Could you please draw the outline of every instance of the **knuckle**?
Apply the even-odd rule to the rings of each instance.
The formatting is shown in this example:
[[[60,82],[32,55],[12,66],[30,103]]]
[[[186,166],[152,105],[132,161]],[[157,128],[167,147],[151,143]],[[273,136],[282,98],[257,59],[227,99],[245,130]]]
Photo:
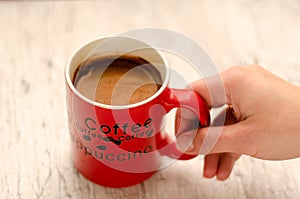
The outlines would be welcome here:
[[[240,66],[232,66],[232,67],[226,70],[223,75],[224,79],[223,79],[226,86],[230,87],[235,86],[240,84],[240,82],[244,81],[247,76],[248,76],[247,72],[246,67]]]
[[[236,66],[232,67],[230,72],[236,77],[243,77],[246,73],[246,67],[240,66]]]
[[[257,64],[253,64],[246,66],[249,68],[258,69],[262,69],[263,67]]]

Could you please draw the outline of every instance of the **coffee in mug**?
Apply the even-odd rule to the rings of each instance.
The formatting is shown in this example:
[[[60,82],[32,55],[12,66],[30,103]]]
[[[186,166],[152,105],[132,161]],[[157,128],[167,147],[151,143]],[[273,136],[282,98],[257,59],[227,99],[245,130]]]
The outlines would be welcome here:
[[[91,57],[82,62],[77,68],[73,78],[73,83],[77,90],[90,99],[103,104],[112,105],[124,105],[133,104],[144,100],[155,94],[158,91],[162,84],[162,79],[158,70],[150,63],[142,57],[129,55],[125,55],[121,56],[104,56],[106,57],[97,56]]]

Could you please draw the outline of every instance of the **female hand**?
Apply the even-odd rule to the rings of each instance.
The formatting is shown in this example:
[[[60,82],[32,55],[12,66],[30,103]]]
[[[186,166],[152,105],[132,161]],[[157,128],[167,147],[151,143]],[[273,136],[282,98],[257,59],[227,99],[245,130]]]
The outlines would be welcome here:
[[[205,157],[204,177],[213,177],[216,175],[219,180],[223,180],[229,177],[235,161],[242,154],[248,155],[257,158],[271,160],[282,160],[300,157],[300,88],[278,77],[257,65],[251,65],[246,67],[237,66],[224,71],[220,75],[224,85],[218,85],[217,81],[214,82],[214,77],[194,82],[191,86],[197,92],[205,99],[209,106],[213,108],[227,105],[228,108],[224,124],[216,123],[207,128],[201,128],[196,131],[189,128],[195,119],[186,117],[178,112],[177,117],[177,126],[185,126],[177,130],[177,140],[178,148],[189,154],[199,154],[205,137],[220,131],[219,137],[214,146]],[[218,91],[220,87],[225,88],[226,97],[219,95]],[[217,88],[210,91],[205,82],[210,82],[210,88]]]

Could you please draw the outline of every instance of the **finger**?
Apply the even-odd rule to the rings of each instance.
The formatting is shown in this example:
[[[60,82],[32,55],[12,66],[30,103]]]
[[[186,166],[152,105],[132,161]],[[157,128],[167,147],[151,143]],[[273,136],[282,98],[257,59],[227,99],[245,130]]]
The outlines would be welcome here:
[[[220,162],[219,160],[227,153],[218,153],[216,154],[209,154],[205,156],[204,168],[204,172],[203,173],[204,177],[211,178],[215,176],[219,170]],[[215,126],[219,126],[232,124],[236,123],[236,120],[233,114],[232,113],[231,109],[225,109],[227,110],[223,110],[214,120],[212,125]],[[222,164],[221,165],[223,168]]]
[[[190,86],[190,88],[194,89],[195,91],[199,93],[206,102],[209,107],[214,106],[220,106],[224,104],[225,104],[225,95],[226,97],[225,91],[221,77],[222,76],[218,74],[207,78],[198,80],[199,81],[193,82]],[[175,130],[176,134],[180,134],[180,133],[194,128],[198,128],[198,124],[199,123],[195,122],[197,118],[195,114],[194,115],[191,111],[184,109],[178,109],[176,113],[175,126]]]
[[[234,124],[225,126],[204,128],[200,129],[196,132],[195,130],[185,132],[177,138],[177,143],[178,149],[188,154],[196,155],[199,154],[206,154],[230,152],[241,154],[253,155],[255,152],[254,138],[251,134],[251,132],[243,122],[241,122]]]
[[[217,174],[217,179],[222,181],[227,179],[230,175],[233,169],[234,164],[236,161],[240,156],[241,155],[229,153],[225,153],[220,156],[218,169]]]
[[[199,153],[204,154],[213,153],[232,152],[236,152],[227,150],[239,150],[238,148],[243,142],[234,144],[234,143],[239,141],[235,137],[243,136],[243,131],[247,131],[243,127],[243,123],[236,123],[237,121],[234,116],[230,108],[228,108],[219,114],[215,119],[213,123],[214,127],[202,128],[197,130],[187,130],[187,132],[182,133],[177,136],[177,145],[180,150],[184,152],[191,153]],[[230,139],[235,139],[233,141]]]
[[[193,129],[197,129],[199,125],[199,120],[198,120],[196,115],[191,111],[187,109],[183,109],[179,108],[176,112],[175,123],[175,135],[178,136],[182,133]]]
[[[208,105],[210,107],[218,107],[224,105],[228,99],[226,99],[227,94],[225,93],[226,91],[224,83],[223,85],[222,76],[223,73],[216,75],[203,79],[197,80],[199,81],[194,82],[190,85],[193,89],[201,95]],[[176,113],[175,126],[175,134],[178,135],[185,131],[193,129],[199,127],[196,125],[198,125],[195,114],[191,113],[192,112],[184,109],[178,109]]]
[[[233,113],[233,111],[232,109],[228,107],[228,108],[222,111],[214,120],[212,124],[212,126],[221,127],[227,125],[232,125],[236,123],[237,123],[237,121]],[[213,137],[213,135],[209,136],[212,138],[208,139],[207,138],[207,142],[209,142],[209,143],[202,147],[202,153],[208,153],[212,147],[213,146],[208,146],[210,143],[211,145],[214,144],[212,143],[217,141],[217,139],[220,139],[218,133],[215,133]],[[220,132],[219,132],[220,134],[222,133]]]
[[[207,103],[209,107],[219,107],[223,105],[228,101],[225,86],[224,84],[222,74],[223,76],[223,72],[219,74],[218,74],[202,79],[199,80],[192,83],[191,86],[194,90],[200,94]]]
[[[207,178],[211,178],[215,176],[216,175],[218,170],[219,160],[221,154],[208,154],[207,156],[206,154],[204,161],[203,176]]]
[[[241,80],[248,76],[248,67],[234,66],[218,74],[202,79],[196,81],[191,84],[191,87],[201,95],[205,100],[210,107],[219,107],[226,104],[230,105],[236,103],[235,101],[231,101],[231,93],[235,94],[237,93],[232,91],[239,87],[241,90]]]

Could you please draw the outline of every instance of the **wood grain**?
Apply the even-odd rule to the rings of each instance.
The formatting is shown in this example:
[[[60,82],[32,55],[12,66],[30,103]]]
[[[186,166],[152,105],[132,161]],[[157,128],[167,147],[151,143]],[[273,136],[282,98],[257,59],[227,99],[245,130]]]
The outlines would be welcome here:
[[[267,199],[300,198],[300,159],[277,162],[265,161],[244,157],[239,160],[230,179],[224,182],[202,178],[202,170],[203,162],[200,158],[189,161],[175,163],[169,167],[159,172],[150,179],[136,186],[120,189],[105,188],[94,184],[85,179],[74,169],[70,160],[70,142],[68,134],[63,72],[66,61],[73,51],[83,43],[100,36],[114,34],[141,27],[152,27],[167,28],[187,35],[203,46],[214,60],[220,70],[239,64],[259,63],[278,75],[287,79],[295,84],[300,85],[300,2],[296,0],[237,1],[214,0],[208,1],[203,0],[181,1],[164,0],[142,1],[101,0],[101,1],[7,1],[0,2],[0,36],[1,40],[0,49],[1,62],[0,71],[0,198],[82,198],[86,199],[101,198],[173,198],[262,198]]]

